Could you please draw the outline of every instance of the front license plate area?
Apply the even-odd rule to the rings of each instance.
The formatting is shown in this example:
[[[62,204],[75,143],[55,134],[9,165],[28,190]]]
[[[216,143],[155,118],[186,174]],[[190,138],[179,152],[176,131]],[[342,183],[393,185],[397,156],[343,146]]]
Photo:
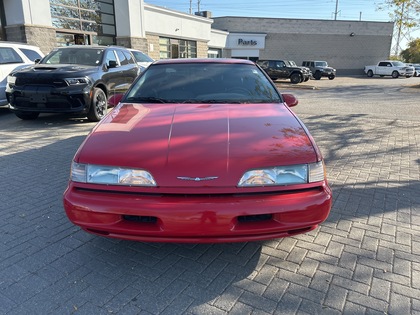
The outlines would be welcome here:
[[[47,99],[45,94],[34,94],[32,95],[31,95],[29,99],[31,101],[29,102],[36,103],[46,103]]]

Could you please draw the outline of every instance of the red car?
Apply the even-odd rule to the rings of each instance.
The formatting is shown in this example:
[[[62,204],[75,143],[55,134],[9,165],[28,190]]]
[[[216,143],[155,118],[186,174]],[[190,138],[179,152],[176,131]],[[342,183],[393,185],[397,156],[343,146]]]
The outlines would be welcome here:
[[[70,220],[88,232],[98,235],[122,239],[152,242],[176,242],[205,243],[254,241],[284,237],[311,231],[327,218],[331,208],[332,194],[327,182],[322,155],[305,126],[289,108],[299,103],[293,95],[281,95],[263,70],[250,61],[231,59],[178,59],[157,61],[145,70],[117,105],[91,132],[76,153],[71,168],[71,177],[64,195],[64,207]]]

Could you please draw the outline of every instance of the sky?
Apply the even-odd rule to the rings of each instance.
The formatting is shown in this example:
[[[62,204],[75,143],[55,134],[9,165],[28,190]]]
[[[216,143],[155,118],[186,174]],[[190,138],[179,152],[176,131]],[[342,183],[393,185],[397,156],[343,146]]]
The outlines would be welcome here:
[[[309,19],[325,19],[350,20],[378,21],[382,22],[386,22],[390,20],[388,12],[377,10],[377,5],[383,1],[377,0],[260,0],[190,0],[145,0],[146,3],[165,7],[174,10],[189,13],[191,3],[192,12],[198,11],[198,2],[200,11],[211,11],[213,17],[228,16],[241,16],[264,17],[286,18]]]

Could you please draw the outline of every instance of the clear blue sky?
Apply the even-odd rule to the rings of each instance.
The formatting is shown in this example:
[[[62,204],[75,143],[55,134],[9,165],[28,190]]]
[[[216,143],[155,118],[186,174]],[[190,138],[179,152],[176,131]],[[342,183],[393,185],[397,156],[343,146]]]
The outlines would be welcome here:
[[[337,0],[306,0],[204,0],[200,0],[200,11],[211,11],[213,17],[228,16],[241,16],[264,17],[287,18],[310,19],[334,19],[336,10],[336,5],[338,2],[337,16],[337,20],[358,20],[388,22],[390,19],[387,11],[377,11],[377,4],[381,2],[380,0]],[[190,7],[190,0],[145,0],[146,3],[165,7],[174,10],[189,13]],[[194,13],[198,8],[198,0],[191,0],[191,6]]]

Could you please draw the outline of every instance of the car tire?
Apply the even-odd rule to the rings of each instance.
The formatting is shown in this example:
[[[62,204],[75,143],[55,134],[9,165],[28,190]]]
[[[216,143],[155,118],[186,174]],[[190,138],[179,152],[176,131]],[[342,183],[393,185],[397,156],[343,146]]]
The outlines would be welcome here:
[[[373,75],[374,75],[372,70],[368,70],[367,75],[369,77],[373,77]]]
[[[329,81],[330,80],[333,80],[335,77],[335,75],[332,75],[328,76]]]
[[[105,93],[102,89],[98,88],[94,88],[92,95],[91,103],[87,117],[89,121],[97,122],[99,121],[106,115],[107,111],[107,98]]]
[[[304,82],[305,82],[309,81],[310,77],[308,76],[304,78]]]
[[[316,80],[320,80],[321,78],[321,72],[317,71],[317,73],[316,71],[314,75],[313,75]]]
[[[398,71],[393,71],[392,74],[392,78],[398,78],[399,76],[399,75]]]
[[[15,112],[15,115],[19,118],[23,120],[34,120],[38,118],[39,114],[38,112],[26,112],[18,111],[20,112]]]
[[[303,80],[302,76],[298,73],[292,73],[290,77],[290,82],[294,84],[297,84],[302,82]]]

